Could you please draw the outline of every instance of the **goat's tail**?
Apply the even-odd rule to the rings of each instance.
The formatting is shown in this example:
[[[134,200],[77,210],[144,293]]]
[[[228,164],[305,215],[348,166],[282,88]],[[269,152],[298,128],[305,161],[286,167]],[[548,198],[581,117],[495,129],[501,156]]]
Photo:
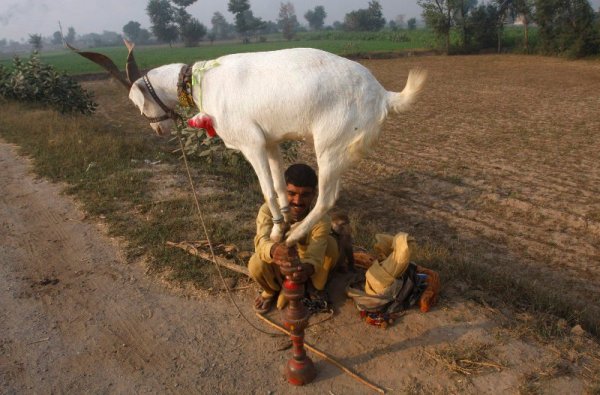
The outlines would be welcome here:
[[[414,102],[418,94],[422,89],[428,73],[422,69],[414,69],[410,70],[405,88],[400,93],[394,92],[389,92],[388,99],[388,108],[396,112],[406,111],[410,105]]]

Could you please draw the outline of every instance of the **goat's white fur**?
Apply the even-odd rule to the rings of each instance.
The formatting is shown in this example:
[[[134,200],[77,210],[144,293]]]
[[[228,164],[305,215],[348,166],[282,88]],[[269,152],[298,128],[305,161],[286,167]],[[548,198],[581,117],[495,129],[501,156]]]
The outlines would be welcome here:
[[[313,140],[318,165],[319,191],[315,206],[304,220],[287,237],[286,244],[291,246],[301,239],[322,216],[332,208],[338,196],[340,179],[343,172],[365,155],[379,137],[382,124],[390,110],[403,111],[414,101],[426,78],[426,72],[411,70],[405,88],[399,93],[386,91],[365,67],[353,61],[316,49],[299,48],[278,51],[228,55],[218,59],[220,65],[206,72],[202,81],[202,95],[203,111],[213,117],[215,130],[227,147],[241,151],[254,168],[264,195],[274,218],[282,217],[281,208],[288,206],[283,164],[278,144],[285,140]],[[183,64],[170,64],[153,69],[147,74],[158,96],[169,108],[177,104],[177,79]],[[138,80],[134,83],[129,96],[143,114],[153,117],[164,113],[147,92],[142,81]],[[158,133],[172,129],[171,120],[151,125]],[[283,227],[275,224],[271,238],[277,241],[283,237]],[[193,90],[194,101],[199,102],[198,89]]]

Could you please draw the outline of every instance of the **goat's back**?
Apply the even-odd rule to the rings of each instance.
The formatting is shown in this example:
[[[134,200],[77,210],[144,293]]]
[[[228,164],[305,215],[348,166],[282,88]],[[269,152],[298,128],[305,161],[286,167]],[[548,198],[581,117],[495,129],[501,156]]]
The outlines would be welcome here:
[[[219,66],[207,72],[203,81],[203,102],[205,111],[215,117],[218,132],[226,143],[233,146],[243,141],[243,127],[258,124],[268,141],[280,141],[285,139],[324,138],[313,134],[316,129],[328,129],[327,138],[334,141],[349,130],[359,132],[378,124],[384,119],[387,112],[387,92],[363,65],[321,50],[306,48],[297,48],[277,51],[229,55],[219,58]]]

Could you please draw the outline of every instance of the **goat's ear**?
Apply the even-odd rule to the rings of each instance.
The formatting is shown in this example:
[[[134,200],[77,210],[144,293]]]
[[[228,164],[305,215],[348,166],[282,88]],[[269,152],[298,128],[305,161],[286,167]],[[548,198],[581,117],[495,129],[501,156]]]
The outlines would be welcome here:
[[[144,113],[144,108],[145,102],[146,100],[143,92],[138,85],[134,83],[131,88],[129,94],[129,99],[137,106],[143,116]]]

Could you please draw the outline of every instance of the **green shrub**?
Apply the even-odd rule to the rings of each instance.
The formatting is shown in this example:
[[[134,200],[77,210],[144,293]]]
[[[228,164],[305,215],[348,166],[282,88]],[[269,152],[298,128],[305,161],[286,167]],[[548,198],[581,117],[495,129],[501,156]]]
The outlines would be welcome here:
[[[7,99],[30,103],[41,103],[49,106],[62,113],[75,113],[90,114],[94,112],[97,105],[92,99],[92,95],[86,91],[73,79],[64,72],[59,73],[52,66],[42,63],[35,51],[27,61],[23,61],[18,57],[14,57],[12,69],[0,65],[0,95]]]

